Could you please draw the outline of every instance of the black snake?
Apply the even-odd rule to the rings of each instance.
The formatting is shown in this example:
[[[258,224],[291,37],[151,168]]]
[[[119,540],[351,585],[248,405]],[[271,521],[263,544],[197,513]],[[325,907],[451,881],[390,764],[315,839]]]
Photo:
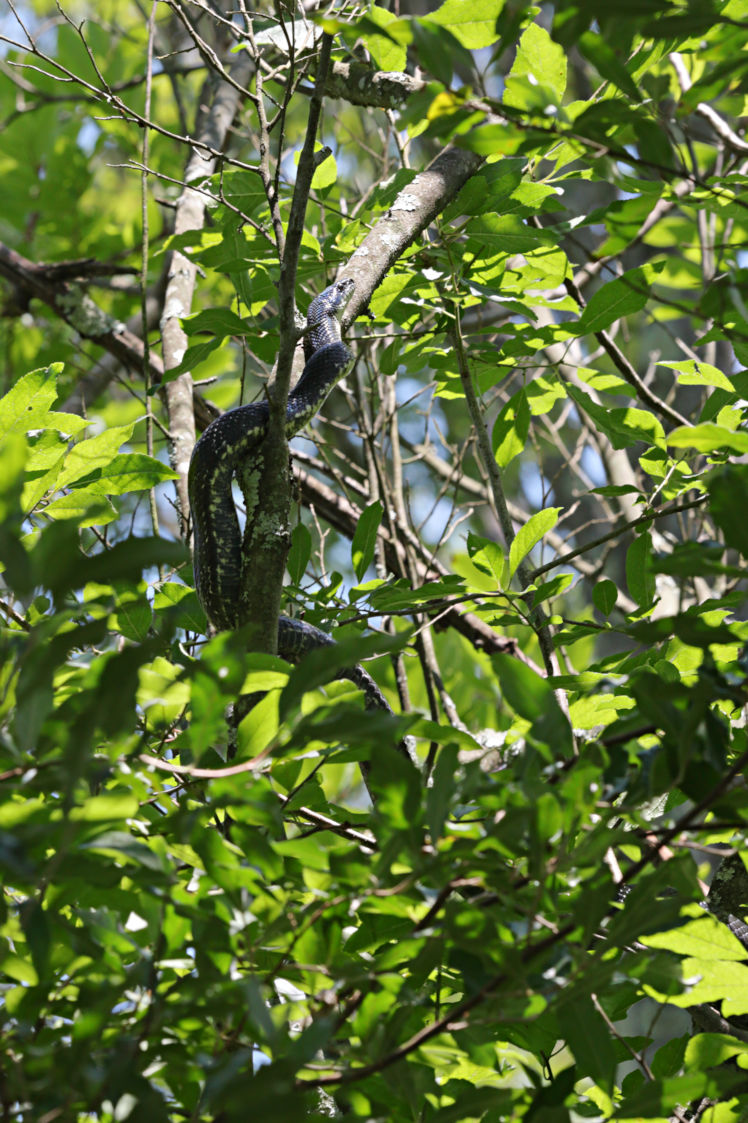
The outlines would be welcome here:
[[[197,596],[212,626],[218,630],[234,629],[242,623],[239,612],[242,590],[242,536],[232,495],[232,482],[235,475],[260,457],[270,415],[267,400],[230,409],[208,426],[194,448],[189,468],[188,485],[194,536],[193,563]],[[351,368],[355,358],[341,338],[340,317],[352,294],[355,282],[343,278],[324,290],[309,306],[304,346],[306,362],[301,377],[288,399],[285,431],[289,439],[314,417],[332,388]],[[307,623],[281,616],[278,629],[278,654],[292,660],[309,650],[335,644],[330,636]],[[367,708],[391,710],[379,687],[363,668],[356,666],[340,671],[338,676],[350,679],[363,691]],[[399,746],[411,758],[407,748]]]
[[[232,481],[237,470],[259,454],[267,429],[269,410],[267,400],[230,409],[208,426],[195,446],[189,467],[188,484],[194,536],[193,563],[197,594],[211,624],[219,630],[236,628],[240,622],[238,615],[242,585],[242,537],[232,495]],[[309,306],[305,350],[306,363],[301,378],[289,396],[286,417],[286,435],[294,436],[318,411],[332,386],[351,370],[354,356],[341,339],[339,317],[349,300],[354,286],[353,280],[342,280],[325,289]]]

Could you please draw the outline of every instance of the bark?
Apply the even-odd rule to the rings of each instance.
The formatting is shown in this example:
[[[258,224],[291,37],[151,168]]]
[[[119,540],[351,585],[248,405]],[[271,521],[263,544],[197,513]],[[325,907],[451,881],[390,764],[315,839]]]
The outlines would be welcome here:
[[[219,164],[216,156],[206,154],[206,144],[212,151],[224,149],[242,96],[238,87],[246,86],[251,70],[251,59],[242,54],[231,69],[233,84],[208,78],[203,88],[203,97],[208,98],[214,87],[210,106],[196,132],[196,139],[201,147],[193,149],[184,174],[185,186],[177,203],[174,231],[177,235],[189,230],[200,230],[204,224],[205,196],[190,185],[213,174]],[[171,465],[178,473],[177,492],[181,537],[188,538],[189,516],[189,502],[187,492],[187,473],[196,435],[191,374],[185,372],[167,384],[165,390],[169,420]],[[191,311],[195,284],[196,266],[180,252],[176,251],[172,255],[161,323],[164,367],[166,371],[179,366],[187,347],[187,338],[179,320]]]
[[[346,100],[352,104],[392,110],[396,109],[413,94],[420,92],[426,88],[425,82],[403,73],[376,71],[365,65],[353,62],[335,62],[324,86],[329,96]]]
[[[338,276],[354,278],[356,288],[344,316],[343,325],[348,326],[367,307],[372,294],[395,262],[403,253],[456,196],[461,188],[483,165],[483,157],[469,151],[450,146],[442,150],[424,171],[416,175],[410,184],[400,192],[389,210],[383,215],[357,248]]]

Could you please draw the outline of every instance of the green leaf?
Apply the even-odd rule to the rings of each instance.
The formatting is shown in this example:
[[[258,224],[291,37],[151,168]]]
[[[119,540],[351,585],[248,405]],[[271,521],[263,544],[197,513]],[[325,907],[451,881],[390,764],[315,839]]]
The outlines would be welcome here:
[[[399,753],[393,750],[386,752],[377,751],[371,757],[368,783],[376,797],[376,819],[379,824],[386,824],[386,834],[392,838],[392,832],[418,833],[424,811],[423,791],[420,773]]]
[[[256,652],[249,652],[243,661],[246,674],[241,687],[241,694],[248,694],[263,691],[283,689],[289,680],[289,673],[285,661],[279,657]]]
[[[485,156],[496,156],[501,155],[514,156],[520,149],[525,138],[524,132],[503,123],[479,125],[461,137],[461,145],[477,154]]]
[[[568,719],[560,707],[551,684],[520,661],[502,653],[492,655],[492,662],[497,671],[502,691],[507,702],[516,713],[532,724],[527,736],[535,742],[547,747],[549,759],[569,758],[573,752],[573,738]]]
[[[742,455],[748,452],[748,432],[742,431],[735,432],[711,422],[705,422],[690,427],[682,426],[671,431],[667,437],[667,443],[672,446],[680,448],[690,447],[704,453],[724,453],[731,452]]]
[[[435,23],[449,30],[464,47],[472,50],[489,46],[497,40],[496,26],[499,15],[503,9],[505,0],[482,0],[478,5],[472,0],[445,0],[437,10],[428,17],[430,22]]]
[[[68,446],[67,441],[56,431],[44,431],[29,439],[28,453],[23,492],[21,503],[24,511],[30,513],[45,495],[53,489],[61,468]]]
[[[179,478],[177,473],[157,459],[141,453],[124,453],[113,457],[105,467],[97,468],[92,474],[76,479],[74,486],[85,488],[91,492],[106,495],[119,495],[141,490],[147,490],[163,482]]]
[[[69,520],[74,522],[81,528],[91,526],[103,526],[114,521],[117,517],[117,511],[108,499],[97,489],[78,488],[50,502],[44,509],[44,515],[57,520]]]
[[[57,398],[56,380],[62,369],[62,364],[56,363],[49,367],[36,370],[22,376],[0,401],[0,434],[4,438],[10,433],[17,432],[26,433],[30,430],[43,427],[51,406]]]
[[[109,792],[101,795],[89,797],[82,805],[72,808],[70,812],[70,821],[93,822],[109,822],[115,820],[123,820],[136,815],[138,811],[138,804],[137,800],[132,792],[123,789],[117,792]]]
[[[628,448],[637,441],[642,441],[649,445],[665,449],[665,434],[661,423],[651,412],[631,407],[607,408],[594,402],[590,396],[576,386],[570,384],[567,388],[569,395],[582,410],[594,421],[596,425],[610,440],[614,448],[619,449]]]
[[[483,213],[470,219],[466,227],[468,235],[467,249],[480,261],[492,254],[502,254],[510,255],[532,251],[548,243],[547,233],[527,227],[517,215]]]
[[[579,1069],[608,1092],[612,1092],[617,1058],[610,1029],[601,1015],[587,996],[577,994],[572,1004],[562,1003],[559,1008],[559,1022],[562,1034],[573,1053]]]
[[[280,690],[269,690],[253,707],[249,714],[240,723],[238,731],[238,760],[252,759],[267,748],[277,736],[280,727],[279,712]]]
[[[217,337],[188,347],[182,359],[176,366],[165,371],[162,378],[162,384],[172,381],[182,374],[194,370],[222,345],[223,340]]]
[[[732,383],[723,372],[710,364],[697,360],[667,361],[660,360],[657,365],[678,371],[678,382],[683,385],[699,385],[716,387],[735,393],[735,388]]]
[[[207,333],[222,339],[229,336],[244,336],[252,333],[255,329],[252,323],[243,319],[230,308],[208,308],[182,319],[182,325],[188,337],[203,333]]]
[[[480,571],[495,578],[498,583],[502,583],[506,567],[506,558],[501,546],[493,540],[469,532],[467,542],[468,552],[472,562]]]
[[[528,108],[535,104],[533,90],[542,87],[548,90],[556,106],[560,106],[566,88],[567,72],[566,54],[559,44],[553,41],[547,31],[537,23],[531,23],[520,38],[515,60],[506,82],[505,103],[521,109]],[[465,5],[469,6],[469,0],[465,0]],[[477,5],[472,4],[474,12]]]
[[[577,44],[579,50],[595,67],[600,75],[612,83],[634,101],[641,102],[642,96],[626,68],[612,47],[596,31],[588,31],[579,37]]]
[[[134,592],[122,595],[118,598],[117,609],[113,615],[111,622],[113,629],[126,638],[137,643],[143,643],[147,638],[153,623],[153,614],[150,604],[144,595]]]
[[[526,444],[530,421],[530,412],[526,390],[524,388],[511,398],[499,413],[494,424],[492,435],[492,446],[496,460],[501,468],[505,468],[515,456],[524,450]]]
[[[604,285],[592,295],[573,330],[579,335],[598,332],[605,329],[618,320],[641,310],[647,302],[650,287],[644,276],[643,270],[635,269]]]
[[[426,792],[426,819],[433,844],[441,838],[455,786],[455,774],[458,764],[456,749],[445,746],[440,751],[432,776],[431,783]]]
[[[686,578],[719,574],[739,578],[743,576],[744,570],[739,566],[724,564],[721,560],[726,548],[720,542],[705,540],[684,543],[674,546],[671,552],[664,554],[654,554],[651,564],[653,572],[669,574]]]
[[[392,13],[380,7],[371,6],[367,14],[357,22],[356,29],[363,39],[379,69],[386,71],[401,71],[405,69],[406,59],[406,46],[411,34],[406,22],[400,19]]]
[[[468,51],[460,45],[453,33],[425,16],[412,24],[413,36],[413,50],[419,59],[423,71],[438,80],[444,88],[433,101],[428,111],[428,117],[433,120],[451,113],[461,105],[461,98],[448,92],[453,80],[454,73],[466,65],[472,68],[472,59]]]
[[[372,582],[362,588],[367,589],[369,600],[372,606],[384,612],[401,610],[435,601],[442,601],[445,597],[458,595],[464,592],[464,582],[455,574],[446,574],[441,580],[427,582],[414,589],[409,582],[402,580],[390,583]],[[351,590],[351,599],[357,590]]]
[[[438,744],[446,746],[453,745],[459,745],[466,749],[473,751],[480,748],[478,742],[467,732],[448,725],[441,725],[437,722],[431,721],[425,718],[418,718],[409,727],[413,735],[432,740]]]
[[[626,556],[626,576],[629,592],[638,605],[646,607],[652,604],[655,588],[655,583],[651,568],[652,543],[650,531],[645,531],[633,540],[628,549]]]
[[[604,616],[609,616],[616,603],[618,590],[616,584],[612,581],[608,579],[601,579],[593,588],[592,594],[595,605]]]
[[[44,415],[43,422],[46,429],[54,430],[68,437],[76,437],[92,424],[88,419],[70,413],[50,411]],[[60,364],[53,364],[54,367]]]
[[[25,435],[17,429],[7,433],[0,444],[0,457],[2,464],[0,475],[0,563],[4,569],[4,581],[12,589],[22,594],[29,592],[33,586],[33,580],[29,571],[27,555],[20,540],[22,522],[21,499],[28,448]]]
[[[351,549],[351,556],[357,578],[360,581],[373,560],[377,541],[377,536],[383,513],[383,504],[377,499],[363,511],[359,518],[352,542]]]
[[[127,830],[105,832],[86,842],[81,844],[81,851],[90,850],[109,854],[129,865],[139,866],[149,870],[153,873],[162,873],[162,862],[158,855],[147,845],[137,840]]]
[[[556,525],[561,507],[553,507],[534,513],[518,531],[511,545],[508,560],[509,579],[511,580],[521,562],[548,531]]]
[[[57,486],[61,488],[79,480],[84,481],[90,477],[92,472],[109,465],[122,445],[131,438],[134,427],[134,422],[120,426],[109,428],[97,435],[78,442],[67,455],[64,467],[57,480]]]
[[[313,174],[311,185],[313,190],[321,190],[330,187],[337,181],[337,166],[334,155],[328,148],[327,154],[317,166]],[[315,145],[315,155],[317,158],[325,146],[318,142]],[[300,150],[296,150],[294,154],[294,162],[298,166]]]
[[[47,977],[49,966],[49,955],[51,944],[50,928],[45,911],[40,901],[28,900],[21,911],[21,921],[31,955],[33,965],[40,978]]]
[[[158,613],[168,613],[172,616],[176,615],[179,626],[204,634],[207,626],[204,613],[193,590],[186,585],[175,582],[164,582],[156,591],[153,602],[153,608]]]
[[[734,1037],[718,1033],[696,1034],[687,1042],[685,1052],[685,1060],[689,1066],[702,1071],[723,1064],[734,1056],[748,1053],[748,1043],[738,1040]]]
[[[622,1120],[656,1120],[660,1123],[663,1117],[669,1117],[674,1106],[686,1104],[717,1091],[711,1085],[707,1074],[694,1072],[667,1080],[648,1080],[626,1096],[616,1107],[616,1112]]]
[[[642,942],[683,956],[678,989],[679,993],[665,993],[662,984],[655,978],[644,982],[643,990],[660,1001],[666,1001],[676,1006],[685,1007],[704,1002],[722,1001],[722,1013],[727,1017],[748,1012],[748,966],[744,963],[745,949],[725,925],[711,917],[704,916],[680,928],[645,936]]]
[[[39,976],[32,962],[14,954],[9,954],[0,958],[0,973],[23,984],[33,987],[37,986],[39,982]]]
[[[725,924],[706,914],[701,914],[679,927],[664,933],[656,933],[642,937],[642,942],[648,946],[663,948],[673,953],[705,960],[720,960],[739,961],[745,959],[745,953],[740,942]]]
[[[569,573],[561,574],[537,585],[532,585],[528,587],[528,591],[532,591],[533,595],[533,607],[537,607],[545,600],[561,595],[574,581],[574,576]]]
[[[311,556],[312,542],[311,535],[307,527],[302,523],[297,523],[292,530],[291,546],[287,561],[287,568],[292,581],[296,586],[301,583]]]

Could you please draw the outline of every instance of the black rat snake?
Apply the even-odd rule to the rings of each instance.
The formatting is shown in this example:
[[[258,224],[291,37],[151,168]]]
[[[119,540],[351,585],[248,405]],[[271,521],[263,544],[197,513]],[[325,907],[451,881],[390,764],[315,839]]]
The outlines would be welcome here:
[[[190,464],[188,482],[194,537],[193,562],[197,595],[211,625],[218,630],[234,629],[241,624],[240,609],[242,589],[242,536],[232,495],[232,481],[239,469],[243,471],[260,457],[270,415],[267,400],[232,408],[210,424],[195,445]],[[309,306],[304,346],[306,362],[301,377],[287,400],[286,433],[289,438],[298,432],[315,416],[331,389],[351,368],[355,358],[341,338],[340,317],[352,294],[355,282],[343,278],[324,290]],[[281,616],[278,628],[278,654],[291,660],[312,649],[335,644],[331,636],[304,622]],[[379,687],[363,668],[356,666],[340,671],[338,676],[352,680],[363,692],[367,708],[391,710]],[[411,758],[403,743],[398,747]]]
[[[233,629],[241,622],[238,614],[242,588],[242,537],[232,495],[232,481],[239,468],[260,454],[270,414],[267,400],[230,409],[208,426],[195,446],[190,463],[188,484],[194,536],[193,563],[197,594],[211,624],[218,630]],[[286,433],[289,438],[299,431],[318,411],[332,386],[349,371],[353,363],[353,355],[341,339],[339,317],[350,298],[354,284],[352,280],[341,280],[328,288],[310,304],[305,345],[306,364],[299,382],[289,396],[286,419]]]

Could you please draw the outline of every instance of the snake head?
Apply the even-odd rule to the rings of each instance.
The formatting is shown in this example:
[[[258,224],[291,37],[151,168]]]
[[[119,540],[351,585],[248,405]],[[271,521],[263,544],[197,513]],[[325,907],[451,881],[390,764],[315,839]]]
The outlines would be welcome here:
[[[308,328],[312,328],[319,323],[326,317],[334,317],[338,320],[351,297],[356,284],[352,278],[343,278],[328,287],[318,296],[312,302],[309,307],[307,317]]]

